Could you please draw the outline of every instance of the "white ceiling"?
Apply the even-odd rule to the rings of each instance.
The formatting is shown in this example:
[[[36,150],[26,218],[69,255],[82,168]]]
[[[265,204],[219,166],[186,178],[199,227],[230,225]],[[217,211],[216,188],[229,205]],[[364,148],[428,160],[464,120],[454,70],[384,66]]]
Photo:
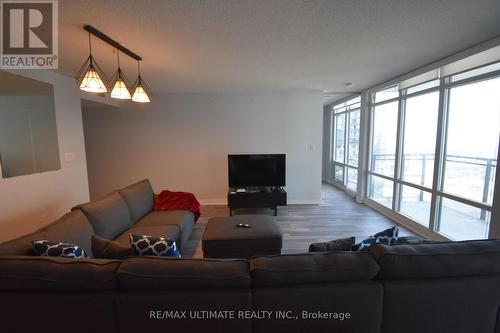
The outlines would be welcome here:
[[[66,0],[59,1],[60,71],[73,76],[88,55],[87,33],[82,29],[84,24],[91,24],[137,53],[143,56],[143,76],[155,93],[174,92],[216,92],[315,89],[330,92],[331,98],[362,90],[470,46],[500,34],[500,1],[496,0],[298,0],[151,0],[147,1],[129,0]],[[93,40],[94,56],[110,77],[115,68],[116,58],[109,46],[98,40]],[[136,63],[122,56],[122,66],[132,82],[136,76]]]

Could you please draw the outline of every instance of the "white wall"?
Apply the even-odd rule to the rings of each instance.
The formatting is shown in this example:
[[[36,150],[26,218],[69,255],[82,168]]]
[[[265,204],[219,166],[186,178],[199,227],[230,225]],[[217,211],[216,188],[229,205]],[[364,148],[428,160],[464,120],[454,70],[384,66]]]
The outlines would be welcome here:
[[[0,242],[25,234],[51,222],[66,212],[74,205],[88,201],[89,195],[80,102],[80,94],[72,78],[60,75],[50,71],[33,70],[31,71],[12,71],[13,74],[21,75],[53,84],[54,88],[54,99],[61,166],[60,170],[5,179],[0,178]],[[75,161],[64,161],[63,155],[67,152],[75,152]]]
[[[203,204],[226,204],[227,186],[227,155],[231,153],[285,153],[287,157],[287,187],[289,203],[318,203],[320,199],[322,140],[322,94],[319,90],[281,93],[172,94],[156,95],[149,105],[127,103],[120,108],[85,108],[83,113],[91,198],[97,198],[112,190],[146,177],[152,181],[155,191],[166,189],[193,192]]]

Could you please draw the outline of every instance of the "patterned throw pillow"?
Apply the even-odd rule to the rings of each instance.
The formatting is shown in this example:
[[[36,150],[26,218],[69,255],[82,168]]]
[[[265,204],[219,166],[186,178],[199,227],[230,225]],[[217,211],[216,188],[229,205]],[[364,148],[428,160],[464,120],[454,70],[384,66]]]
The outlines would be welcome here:
[[[36,256],[44,256],[57,257],[72,258],[79,259],[88,257],[88,256],[83,249],[75,245],[65,243],[48,241],[46,240],[39,240],[37,241],[32,241],[32,245]]]
[[[151,236],[138,235],[130,233],[130,241],[133,254],[139,256],[157,256],[176,257],[180,258],[181,256],[179,251],[174,240],[168,238]]]
[[[394,226],[394,227],[387,229],[367,238],[359,243],[355,244],[351,247],[351,251],[360,252],[367,251],[370,246],[379,243],[387,245],[395,245],[398,240],[398,233],[399,231],[398,226]]]

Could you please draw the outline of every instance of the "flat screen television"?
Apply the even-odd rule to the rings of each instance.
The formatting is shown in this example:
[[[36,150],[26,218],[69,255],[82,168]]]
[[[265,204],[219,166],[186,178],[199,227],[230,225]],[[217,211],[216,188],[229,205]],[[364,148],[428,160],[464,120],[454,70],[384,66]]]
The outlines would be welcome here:
[[[285,154],[252,154],[250,155],[237,154],[228,156],[229,187],[269,186],[285,186],[285,180],[286,176],[285,171]]]

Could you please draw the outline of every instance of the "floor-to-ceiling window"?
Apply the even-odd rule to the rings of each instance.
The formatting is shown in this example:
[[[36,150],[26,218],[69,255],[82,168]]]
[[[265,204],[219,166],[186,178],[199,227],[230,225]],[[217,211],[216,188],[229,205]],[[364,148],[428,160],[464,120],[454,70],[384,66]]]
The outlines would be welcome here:
[[[355,191],[357,186],[358,170],[359,141],[360,129],[360,108],[361,100],[359,96],[341,103],[335,104],[331,107],[332,121],[332,127],[331,136],[332,140],[331,149],[331,159],[330,163],[331,169],[330,175],[331,175],[330,181],[339,184]]]
[[[429,223],[435,155],[439,102],[439,92],[436,87],[429,90],[417,91],[415,87],[407,89],[404,104],[404,109],[401,113],[403,118],[404,127],[401,133],[401,163],[398,186],[396,192],[399,196],[395,202],[396,210],[411,217],[417,222],[428,227]],[[437,85],[439,82],[434,81]]]
[[[443,151],[443,163],[441,179],[438,186],[436,230],[452,238],[458,239],[467,238],[485,238],[488,233],[493,197],[500,128],[500,73],[484,78],[480,76],[477,79],[472,70],[468,77],[467,73],[451,76],[448,80],[446,92],[448,101],[447,106],[447,123]],[[500,70],[499,66],[492,67]]]
[[[392,209],[394,179],[394,173],[397,131],[398,117],[398,92],[397,85],[373,94],[372,123],[372,152],[369,169],[370,174],[368,195],[376,201]]]
[[[414,85],[395,85],[385,88],[370,95],[370,136],[367,191],[367,196],[375,202],[409,218],[423,226],[453,239],[468,239],[487,238],[492,208],[500,128],[500,68],[499,63],[443,77],[430,79]]]

